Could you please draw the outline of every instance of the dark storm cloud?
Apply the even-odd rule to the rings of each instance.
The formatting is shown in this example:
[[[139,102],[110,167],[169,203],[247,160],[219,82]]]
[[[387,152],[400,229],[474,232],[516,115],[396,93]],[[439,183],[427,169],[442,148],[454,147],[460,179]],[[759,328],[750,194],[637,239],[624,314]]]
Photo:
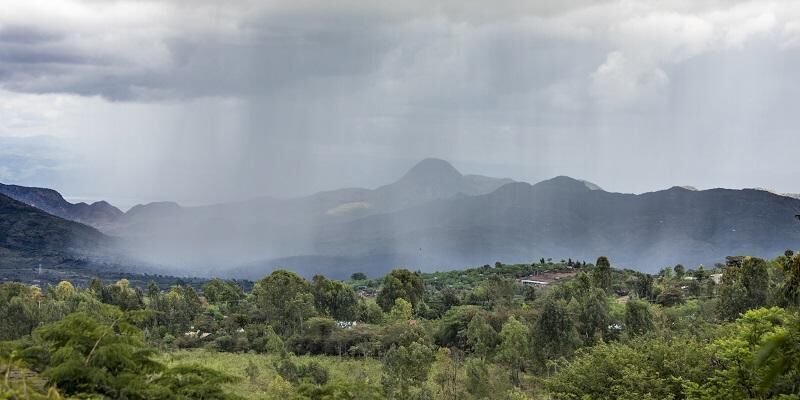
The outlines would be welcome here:
[[[103,34],[77,41],[70,30],[45,31],[34,28],[8,28],[0,33],[0,76],[4,87],[11,90],[35,93],[62,92],[84,95],[100,95],[113,100],[148,100],[154,97],[242,96],[266,94],[285,86],[309,80],[364,75],[373,72],[380,64],[380,57],[394,45],[393,28],[382,26],[380,16],[345,10],[313,11],[309,12],[274,11],[239,16],[232,31],[217,27],[184,34],[145,35],[136,46],[160,48],[159,61],[154,63],[145,56],[139,59],[125,52],[136,50],[124,48],[103,48]],[[96,51],[91,48],[94,41],[101,45]],[[128,44],[134,44],[138,39],[132,38]]]

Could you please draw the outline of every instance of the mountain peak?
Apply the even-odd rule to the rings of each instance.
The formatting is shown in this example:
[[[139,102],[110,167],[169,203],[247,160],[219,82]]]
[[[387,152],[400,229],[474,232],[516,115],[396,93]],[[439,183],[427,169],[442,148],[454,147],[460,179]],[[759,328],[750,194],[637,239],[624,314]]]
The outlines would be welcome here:
[[[402,179],[403,181],[439,182],[454,179],[461,179],[463,175],[448,162],[444,160],[433,158],[426,158],[418,163],[407,172]]]
[[[581,191],[590,190],[598,190],[599,186],[566,176],[558,176],[535,184],[533,187],[562,190],[577,190]]]

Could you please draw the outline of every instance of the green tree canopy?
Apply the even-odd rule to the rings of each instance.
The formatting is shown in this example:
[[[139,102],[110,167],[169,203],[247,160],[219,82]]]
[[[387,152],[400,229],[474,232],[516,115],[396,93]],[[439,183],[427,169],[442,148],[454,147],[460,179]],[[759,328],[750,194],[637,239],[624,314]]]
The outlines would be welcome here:
[[[472,318],[468,324],[466,334],[467,344],[474,354],[483,359],[487,359],[494,351],[500,340],[498,333],[488,322],[482,313],[477,313]]]
[[[548,360],[552,360],[571,354],[577,344],[578,340],[573,321],[570,316],[565,302],[549,296],[545,301],[543,305],[541,314],[533,325],[532,336],[533,341],[532,345],[533,351],[539,363],[539,367],[543,367]]]
[[[349,286],[340,281],[330,280],[320,275],[315,275],[312,280],[312,290],[314,298],[315,307],[319,313],[330,316],[336,320],[351,321],[357,319],[358,315],[358,296],[354,290]]]
[[[596,260],[595,267],[592,271],[592,279],[594,286],[602,289],[608,292],[611,287],[611,282],[612,278],[611,271],[611,266],[609,261],[607,257],[601,256]]]
[[[204,285],[203,286],[203,294],[210,303],[226,303],[238,301],[243,297],[243,290],[236,284],[219,279],[213,279]]]
[[[768,265],[765,260],[753,257],[747,257],[741,266],[729,266],[725,268],[719,290],[720,295],[719,308],[719,315],[724,319],[731,320],[735,319],[748,310],[768,305],[769,299],[769,276]]]
[[[418,342],[413,342],[406,346],[393,347],[385,354],[381,380],[386,396],[393,399],[411,399],[419,395],[420,390],[427,379],[432,364],[434,360],[434,354],[431,348]]]
[[[632,336],[640,335],[646,333],[654,328],[654,319],[650,304],[642,300],[636,299],[630,299],[625,305],[624,323],[626,332]]]
[[[284,270],[277,270],[268,276],[258,281],[253,288],[254,301],[258,308],[258,312],[262,319],[274,327],[277,332],[286,336],[299,332],[302,328],[303,321],[315,315],[314,299],[311,286],[307,281],[295,273]]]
[[[519,385],[520,381],[520,372],[524,369],[525,361],[529,356],[529,347],[528,330],[527,326],[512,316],[503,325],[500,335],[500,344],[497,355],[497,359],[508,366],[511,372],[511,380],[514,385]]]
[[[383,285],[377,297],[377,302],[385,312],[389,312],[394,305],[397,298],[402,298],[411,303],[415,309],[424,296],[424,283],[421,277],[417,274],[405,269],[395,269],[384,278]]]

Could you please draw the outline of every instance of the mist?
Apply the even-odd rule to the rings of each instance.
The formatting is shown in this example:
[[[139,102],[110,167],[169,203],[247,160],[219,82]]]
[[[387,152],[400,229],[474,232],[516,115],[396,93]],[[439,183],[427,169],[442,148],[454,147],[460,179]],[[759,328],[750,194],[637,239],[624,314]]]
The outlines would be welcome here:
[[[384,264],[411,263],[410,267],[436,268],[544,257],[590,257],[616,250],[597,236],[574,242],[544,244],[547,228],[513,228],[474,216],[472,201],[490,206],[512,200],[487,197],[511,181],[535,183],[561,175],[594,182],[610,193],[644,194],[687,185],[701,189],[764,188],[776,193],[797,193],[798,114],[795,107],[800,88],[800,6],[792,2],[721,1],[611,2],[495,2],[411,1],[396,4],[349,1],[333,3],[313,0],[217,2],[69,0],[53,4],[13,0],[3,3],[0,24],[0,182],[54,188],[72,202],[107,200],[122,210],[156,201],[175,201],[181,206],[167,211],[157,208],[97,228],[124,241],[125,252],[140,263],[202,273],[259,271],[284,263],[328,265],[332,268],[389,268]],[[634,248],[619,252],[621,259],[651,270],[682,250],[688,263],[714,262],[712,255],[739,251],[743,238],[720,239],[741,223],[725,220],[699,238],[700,232],[651,231],[658,243],[648,259],[627,258]],[[393,205],[379,188],[399,181],[421,160],[432,157],[450,162],[460,175],[475,174],[500,179],[480,189],[459,179],[424,177],[408,188],[413,197],[390,192],[405,203]],[[532,211],[520,213],[538,227],[559,222]],[[557,193],[537,193],[533,199],[562,199]],[[643,208],[640,220],[660,222]],[[575,236],[576,226],[552,235]],[[458,219],[446,213],[466,207]],[[451,190],[433,193],[446,184]]]

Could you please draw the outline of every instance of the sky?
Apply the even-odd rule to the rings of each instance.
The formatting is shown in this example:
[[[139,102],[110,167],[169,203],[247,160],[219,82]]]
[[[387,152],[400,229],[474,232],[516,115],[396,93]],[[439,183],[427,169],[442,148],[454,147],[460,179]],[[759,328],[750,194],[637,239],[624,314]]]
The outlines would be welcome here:
[[[124,207],[146,201],[175,200],[185,204],[205,204],[267,195],[285,197],[348,186],[373,187],[395,180],[421,158],[446,158],[462,171],[534,182],[562,174],[591,181],[610,191],[641,193],[683,184],[698,187],[763,187],[782,192],[800,192],[798,153],[800,146],[800,4],[796,1],[487,1],[461,0],[345,1],[309,0],[277,1],[196,1],[4,0],[0,5],[0,182],[53,187],[72,200],[107,200]]]

